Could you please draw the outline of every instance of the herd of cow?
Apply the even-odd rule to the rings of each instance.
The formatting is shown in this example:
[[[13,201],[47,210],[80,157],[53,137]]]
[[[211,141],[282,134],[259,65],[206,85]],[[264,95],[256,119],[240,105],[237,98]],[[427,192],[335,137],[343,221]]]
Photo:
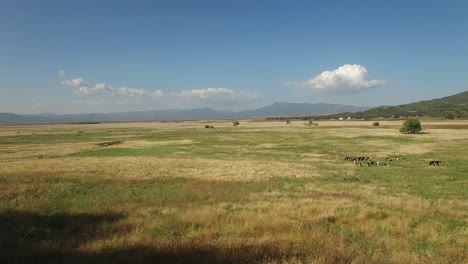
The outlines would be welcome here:
[[[351,162],[361,167],[364,166],[374,166],[372,165],[385,166],[390,167],[393,160],[399,161],[402,160],[406,161],[409,159],[405,157],[404,158],[396,157],[390,158],[392,157],[386,157],[384,162],[380,161],[374,161],[368,157],[366,156],[356,156],[358,157],[352,156],[348,156],[343,160]],[[437,160],[431,160],[429,163],[430,166],[437,166],[441,165],[441,161]]]

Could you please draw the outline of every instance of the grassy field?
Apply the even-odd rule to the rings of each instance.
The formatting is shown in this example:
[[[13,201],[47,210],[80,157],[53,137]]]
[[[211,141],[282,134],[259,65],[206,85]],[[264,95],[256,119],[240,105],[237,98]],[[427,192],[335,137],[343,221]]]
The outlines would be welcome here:
[[[404,135],[397,132],[403,121],[380,121],[380,127],[372,127],[372,121],[324,121],[314,128],[300,123],[241,121],[238,128],[227,122],[135,123],[72,125],[0,126],[0,262],[5,263],[30,262],[67,263],[374,263],[468,263],[468,121],[423,120],[424,134]],[[389,166],[359,166],[343,159],[347,156],[366,156],[377,162],[392,158]],[[441,166],[428,166],[429,160],[442,160]],[[107,146],[103,143],[114,141],[121,143]],[[215,129],[204,129],[205,124],[213,125]]]

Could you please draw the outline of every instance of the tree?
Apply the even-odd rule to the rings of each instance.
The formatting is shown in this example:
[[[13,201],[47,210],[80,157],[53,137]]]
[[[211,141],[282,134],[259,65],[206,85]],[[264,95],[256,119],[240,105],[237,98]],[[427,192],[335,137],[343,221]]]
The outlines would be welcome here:
[[[233,121],[232,124],[233,122],[233,126],[238,126],[240,124],[239,121]]]
[[[374,122],[372,125],[376,127],[380,125],[379,122]]]
[[[286,119],[286,124],[291,124],[291,121],[288,119]]]
[[[412,118],[405,121],[400,129],[400,132],[406,134],[414,134],[418,133],[422,130],[420,121],[418,120],[420,119],[412,119]]]

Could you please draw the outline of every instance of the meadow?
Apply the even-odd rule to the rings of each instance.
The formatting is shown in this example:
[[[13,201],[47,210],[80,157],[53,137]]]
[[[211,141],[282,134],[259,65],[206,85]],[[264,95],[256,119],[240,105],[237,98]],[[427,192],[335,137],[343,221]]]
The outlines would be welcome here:
[[[230,121],[119,123],[17,126],[0,126],[0,262],[5,263],[43,262],[52,263],[335,263],[468,263],[468,124],[466,120],[422,120],[423,134],[405,135],[398,132],[403,120],[379,120],[380,126],[372,126],[373,121],[319,121],[319,126],[306,127],[302,121],[283,122],[244,120],[235,128]],[[390,166],[359,166],[343,159],[348,156],[366,156],[377,162],[391,157]],[[440,166],[428,166],[430,159],[443,161]],[[215,128],[203,128],[208,124]]]

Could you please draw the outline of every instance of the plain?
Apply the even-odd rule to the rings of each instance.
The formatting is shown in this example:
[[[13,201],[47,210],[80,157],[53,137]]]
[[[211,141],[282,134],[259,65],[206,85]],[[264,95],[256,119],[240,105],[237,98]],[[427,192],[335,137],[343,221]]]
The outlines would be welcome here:
[[[305,126],[302,121],[282,122],[269,122],[257,120],[242,120],[235,128],[230,121],[121,123],[58,125],[0,126],[0,259],[4,263],[26,262],[73,263],[157,262],[166,263],[468,263],[468,126],[466,120],[423,120],[423,134],[405,135],[398,132],[403,120],[379,120],[379,127],[372,126],[373,121],[319,121],[319,126]],[[344,160],[349,156],[370,158],[356,163]],[[429,166],[430,160],[441,160],[441,166]],[[376,165],[377,160],[389,166]]]

